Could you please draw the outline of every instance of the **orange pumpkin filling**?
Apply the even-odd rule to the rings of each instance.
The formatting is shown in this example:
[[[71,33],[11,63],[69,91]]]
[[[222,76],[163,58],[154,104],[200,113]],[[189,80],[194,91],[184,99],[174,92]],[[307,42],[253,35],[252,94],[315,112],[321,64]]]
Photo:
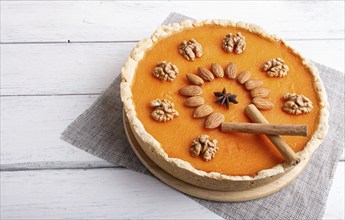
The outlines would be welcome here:
[[[192,117],[194,108],[186,107],[183,103],[186,98],[178,93],[179,89],[190,84],[184,75],[188,73],[196,73],[199,66],[210,68],[212,63],[220,63],[223,68],[230,62],[236,64],[239,73],[247,70],[251,72],[251,78],[263,80],[265,87],[271,89],[271,94],[267,99],[276,105],[272,110],[261,111],[270,123],[281,124],[308,124],[309,137],[284,136],[283,138],[292,149],[297,152],[302,150],[316,129],[319,122],[319,116],[320,108],[318,104],[319,97],[315,91],[312,74],[308,68],[303,64],[300,56],[282,42],[276,42],[241,28],[229,27],[224,27],[216,25],[206,25],[204,26],[185,30],[156,42],[150,50],[146,52],[143,59],[138,64],[132,87],[133,99],[138,117],[143,124],[147,132],[151,134],[161,145],[165,152],[172,158],[179,158],[188,162],[197,169],[209,172],[217,172],[228,175],[242,175],[254,176],[261,170],[271,168],[285,160],[271,142],[263,135],[236,133],[223,133],[219,129],[208,130],[204,125],[206,118],[198,119]],[[250,92],[234,80],[224,77],[217,78],[211,82],[206,82],[202,87],[205,103],[211,105],[215,112],[221,112],[225,117],[225,121],[232,122],[251,122],[244,112],[244,108],[251,102]],[[217,139],[219,151],[211,161],[205,162],[199,157],[192,157],[190,151],[191,142],[200,134],[207,134],[213,139]],[[292,115],[281,110],[284,103],[282,96],[287,93],[303,94],[312,101],[314,108],[309,114]],[[175,109],[179,112],[179,116],[168,122],[157,122],[150,115],[153,109],[149,104],[151,100],[165,98],[175,103]],[[224,37],[229,32],[235,34],[240,31],[246,39],[247,46],[243,53],[237,55],[233,53],[227,53],[222,49],[221,44]],[[163,60],[170,61],[179,68],[179,73],[173,82],[163,82],[153,76],[152,71],[158,62]],[[177,47],[183,40],[196,39],[203,47],[203,56],[192,62],[185,59],[178,52]],[[267,60],[281,57],[290,68],[287,76],[280,78],[271,78],[260,69]],[[231,104],[229,110],[214,102],[215,98],[213,92],[220,91],[225,87],[228,93],[237,93],[237,105]]]

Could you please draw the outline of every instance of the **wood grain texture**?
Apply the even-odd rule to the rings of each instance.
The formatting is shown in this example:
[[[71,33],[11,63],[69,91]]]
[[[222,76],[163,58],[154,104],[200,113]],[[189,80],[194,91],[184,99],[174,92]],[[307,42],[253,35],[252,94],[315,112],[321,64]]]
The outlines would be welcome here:
[[[112,219],[141,218],[152,219],[218,219],[220,218],[178,192],[168,187],[154,178],[123,169],[106,169],[78,170],[58,170],[1,172],[1,219],[8,219]],[[342,219],[344,215],[344,199],[343,195],[344,177],[344,163],[339,163],[335,176],[334,183],[330,193],[324,219]]]
[[[73,170],[22,171],[12,172],[1,172],[1,219],[128,219],[217,219],[222,219],[207,209],[180,193],[163,184],[155,178],[123,169],[111,169]]]
[[[99,93],[105,89],[115,78],[119,73],[122,66],[128,57],[130,52],[134,45],[133,43],[129,44],[127,43],[123,44],[36,44],[14,45],[1,45],[1,57],[5,57],[1,62],[1,95],[8,95],[67,94],[88,94]],[[20,66],[17,61],[21,62]]]
[[[122,66],[126,60],[135,43],[102,43],[90,44],[19,44],[1,45],[1,75],[1,95],[27,95],[76,94],[90,94],[99,93],[105,89],[119,73]],[[344,45],[343,41],[317,40],[315,41],[289,41],[290,44],[307,57],[313,60],[333,67],[343,72],[344,62]]]
[[[163,1],[158,4],[154,2],[146,2],[88,1],[7,1],[1,3],[1,42],[43,42],[92,41],[135,41],[148,36],[166,17],[169,13],[173,11],[188,15],[194,18],[225,18],[235,20],[240,20],[255,23],[284,38],[295,39],[305,39],[344,38],[344,20],[338,19],[343,17],[344,1],[253,1],[249,3],[245,1],[233,1],[218,3],[211,1],[197,2],[197,11],[195,2]]]
[[[49,165],[54,168],[56,163],[67,162],[79,163],[83,162],[86,169],[89,163],[102,161],[102,160],[70,145],[60,139],[61,132],[80,114],[93,103],[98,96],[93,95],[91,96],[45,96],[21,97],[1,97],[1,164],[16,164],[16,166],[25,163],[32,167],[39,166],[38,162],[47,163],[44,165]]]
[[[325,213],[323,219],[343,219],[345,218],[345,214],[344,207],[345,203],[344,201],[345,199],[344,194],[345,176],[344,178],[345,172],[345,162],[339,162],[334,176],[332,187],[331,187],[327,202]]]

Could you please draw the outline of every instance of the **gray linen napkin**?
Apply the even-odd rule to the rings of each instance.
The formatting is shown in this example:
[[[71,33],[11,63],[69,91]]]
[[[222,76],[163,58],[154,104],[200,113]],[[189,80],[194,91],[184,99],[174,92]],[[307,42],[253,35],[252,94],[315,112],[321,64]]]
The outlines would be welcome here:
[[[214,202],[193,197],[189,197],[212,211],[226,219],[318,219],[322,218],[337,162],[342,152],[344,145],[344,74],[320,64],[315,63],[319,70],[327,91],[331,108],[330,109],[330,127],[328,135],[323,143],[314,154],[309,164],[302,174],[291,184],[278,192],[267,197],[251,201],[234,203]],[[131,148],[126,138],[122,120],[122,104],[120,98],[119,85],[122,77],[117,76],[115,80],[101,95],[94,104],[76,119],[62,134],[61,138],[67,142],[83,150],[114,164],[122,166],[132,170],[150,175],[149,171],[145,168],[137,158]],[[173,12],[164,23],[177,22],[188,17]]]

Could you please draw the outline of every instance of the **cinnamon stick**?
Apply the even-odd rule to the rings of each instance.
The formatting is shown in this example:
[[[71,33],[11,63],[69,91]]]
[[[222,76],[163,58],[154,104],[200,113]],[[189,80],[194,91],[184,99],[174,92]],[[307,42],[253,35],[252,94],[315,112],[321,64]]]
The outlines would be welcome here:
[[[296,154],[280,136],[276,135],[266,135],[271,142],[273,143],[289,164],[294,165],[298,163],[299,159]],[[250,119],[254,122],[256,123],[269,124],[269,123],[266,119],[256,107],[255,105],[251,104],[245,108],[245,112]]]
[[[221,126],[221,130],[224,132],[232,132],[253,133],[257,133],[269,135],[278,135],[299,136],[307,136],[308,134],[306,125],[302,125],[282,124],[273,124],[251,123],[242,123],[228,122],[224,122]]]

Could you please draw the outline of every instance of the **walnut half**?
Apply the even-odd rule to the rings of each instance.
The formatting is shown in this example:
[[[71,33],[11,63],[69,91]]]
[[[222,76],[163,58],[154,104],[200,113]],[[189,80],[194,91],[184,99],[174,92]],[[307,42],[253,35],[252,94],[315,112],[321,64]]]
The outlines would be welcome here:
[[[294,94],[286,93],[283,98],[287,101],[284,103],[283,110],[288,113],[297,115],[302,114],[309,113],[313,108],[312,102],[306,97],[303,95]]]
[[[154,111],[151,114],[153,118],[157,121],[161,122],[165,122],[170,120],[179,115],[177,111],[174,108],[174,104],[171,102],[165,99],[158,99],[151,101],[150,104],[151,107],[155,107]]]
[[[276,59],[271,59],[265,62],[265,63],[262,67],[263,70],[266,71],[268,76],[273,77],[282,77],[286,76],[289,70],[289,68],[281,58],[274,58]]]
[[[230,53],[235,52],[235,54],[240,54],[244,51],[246,47],[246,43],[244,35],[243,37],[239,31],[236,35],[232,35],[232,33],[227,34],[224,38],[222,44],[223,49],[227,52]]]
[[[195,39],[192,39],[187,42],[188,41],[183,41],[179,46],[178,50],[181,55],[183,55],[184,58],[190,61],[193,61],[196,57],[200,58],[203,54],[202,47]]]
[[[201,155],[204,160],[207,161],[211,160],[214,157],[218,150],[217,144],[217,140],[216,139],[210,140],[208,135],[201,135],[194,139],[191,146],[191,153],[193,157],[197,157],[197,156]]]
[[[154,76],[163,81],[173,81],[176,77],[176,76],[179,72],[179,71],[176,65],[172,64],[171,62],[165,61],[160,61],[153,70],[152,73]]]

